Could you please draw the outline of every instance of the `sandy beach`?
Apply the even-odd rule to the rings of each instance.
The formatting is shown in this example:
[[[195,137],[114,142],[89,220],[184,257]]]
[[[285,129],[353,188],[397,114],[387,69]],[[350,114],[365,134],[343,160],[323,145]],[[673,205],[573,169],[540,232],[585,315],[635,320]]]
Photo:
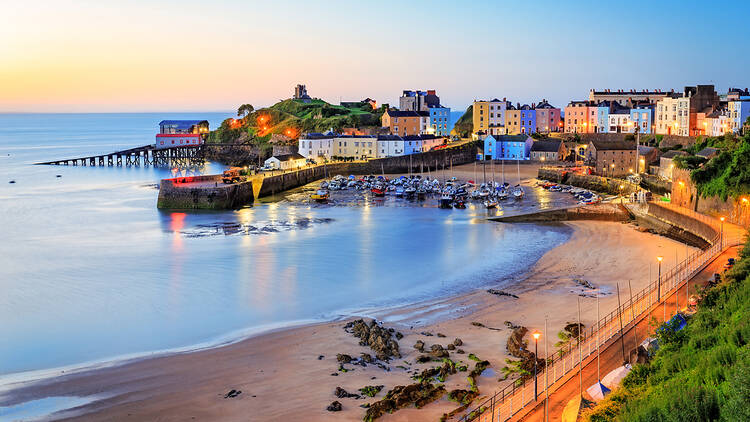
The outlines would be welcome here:
[[[348,421],[361,420],[366,410],[359,405],[379,400],[393,386],[412,384],[411,374],[397,366],[420,371],[432,365],[414,363],[419,353],[412,347],[417,340],[445,346],[459,337],[466,354],[451,353],[452,360],[473,364],[467,357],[470,352],[490,362],[492,367],[476,380],[482,396],[491,394],[508,383],[499,381],[507,354],[505,346],[511,330],[505,327],[504,321],[542,331],[547,317],[549,332],[543,339],[548,341],[550,353],[562,327],[576,319],[577,300],[583,289],[573,279],[584,279],[598,287],[605,296],[600,301],[602,316],[616,307],[615,287],[618,282],[623,295],[628,295],[628,280],[636,292],[644,287],[650,275],[649,263],[657,255],[682,257],[693,249],[664,237],[638,231],[628,224],[603,222],[566,223],[575,231],[568,242],[549,251],[518,280],[498,282],[498,287],[519,297],[493,295],[481,290],[445,299],[377,312],[372,315],[405,335],[399,342],[402,358],[389,362],[389,373],[373,364],[366,367],[346,365],[350,372],[339,372],[336,353],[344,353],[355,357],[373,350],[358,345],[358,340],[342,328],[349,319],[270,332],[222,347],[139,360],[118,366],[62,376],[17,388],[6,397],[8,404],[55,396],[98,396],[101,400],[54,416],[64,419],[87,421],[102,420],[158,420],[162,421],[213,420],[231,421],[264,420]],[[407,408],[381,418],[385,421],[434,420],[458,406],[444,397],[421,409]],[[384,385],[383,390],[373,399],[336,398],[333,393],[337,386],[354,393],[366,385]],[[596,316],[595,299],[581,298],[583,323],[588,327]],[[447,377],[445,385],[448,391],[457,388],[467,389],[466,372]],[[335,399],[342,403],[342,412],[330,413],[325,408]],[[243,391],[236,398],[223,398],[232,389]],[[472,322],[481,322],[485,327],[474,326]]]

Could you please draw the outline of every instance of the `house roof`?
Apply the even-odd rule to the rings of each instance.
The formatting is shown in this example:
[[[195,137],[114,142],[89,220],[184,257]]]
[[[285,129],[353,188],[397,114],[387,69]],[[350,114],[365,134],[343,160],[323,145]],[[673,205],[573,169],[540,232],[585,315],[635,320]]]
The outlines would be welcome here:
[[[525,142],[529,137],[526,135],[489,135],[498,142]]]
[[[313,133],[309,133],[303,134],[303,135],[301,139],[331,139],[338,135],[329,132],[325,134],[312,132]]]
[[[192,126],[204,123],[207,125],[209,121],[205,120],[163,120],[158,124],[161,126],[167,125],[171,126],[176,125],[178,130],[186,130],[191,128]]]
[[[661,158],[673,159],[675,157],[679,155],[684,156],[688,155],[688,153],[684,151],[676,150],[670,150],[661,155]]]
[[[298,153],[294,153],[292,154],[275,155],[271,158],[275,158],[282,162],[293,160],[305,159],[306,158]]]
[[[696,155],[702,157],[707,158],[714,155],[718,155],[719,149],[710,147],[707,147],[696,153]]]
[[[612,150],[635,150],[636,145],[635,141],[617,140],[592,140],[590,142],[597,151]]]
[[[538,140],[533,143],[531,149],[532,152],[555,152],[559,151],[560,146],[561,142],[560,140]]]
[[[404,139],[397,135],[380,135],[377,137],[377,141],[401,141]]]
[[[392,110],[388,109],[387,112],[389,116],[394,117],[429,117],[429,111],[410,111]]]
[[[638,151],[640,155],[647,155],[651,153],[656,148],[645,145],[639,145],[638,147]]]
[[[557,108],[553,106],[549,104],[550,103],[545,100],[542,100],[541,102],[536,105],[536,109],[554,109]]]

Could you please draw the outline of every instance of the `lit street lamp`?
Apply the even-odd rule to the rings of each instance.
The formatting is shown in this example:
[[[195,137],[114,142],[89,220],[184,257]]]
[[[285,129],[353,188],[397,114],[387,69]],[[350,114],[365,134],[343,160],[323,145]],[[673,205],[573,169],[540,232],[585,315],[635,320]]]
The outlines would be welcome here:
[[[534,396],[536,401],[538,397],[538,386],[537,377],[538,355],[538,340],[541,335],[538,331],[531,334],[535,342],[535,353],[534,360],[535,358],[534,373]]]
[[[721,224],[720,227],[720,249],[723,249],[723,225],[725,218],[724,216],[720,217]]]
[[[661,256],[657,256],[658,266],[658,284],[657,301],[660,301],[661,281],[661,263],[663,259],[663,257]]]

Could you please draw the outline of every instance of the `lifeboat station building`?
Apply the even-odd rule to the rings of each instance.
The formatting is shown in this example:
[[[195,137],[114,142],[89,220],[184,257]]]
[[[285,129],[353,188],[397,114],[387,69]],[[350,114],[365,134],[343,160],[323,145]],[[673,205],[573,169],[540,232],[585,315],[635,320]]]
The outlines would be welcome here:
[[[205,120],[164,120],[159,123],[160,130],[156,137],[155,145],[156,149],[170,148],[202,145],[209,131],[209,123]]]

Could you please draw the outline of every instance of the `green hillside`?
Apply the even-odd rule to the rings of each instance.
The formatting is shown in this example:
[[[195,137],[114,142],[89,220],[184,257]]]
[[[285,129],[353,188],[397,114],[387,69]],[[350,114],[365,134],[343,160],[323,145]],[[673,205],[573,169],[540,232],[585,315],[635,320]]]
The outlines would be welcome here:
[[[660,348],[649,364],[635,366],[623,381],[623,385],[585,415],[584,420],[595,422],[604,421],[750,421],[750,258],[750,240],[741,253],[741,259],[732,270],[725,273],[724,281],[718,286],[702,293],[697,314],[689,319],[686,328],[680,331],[668,329],[659,337]]]
[[[463,138],[471,136],[473,129],[473,106],[469,106],[466,111],[456,122],[452,131],[452,133]]]
[[[270,107],[256,110],[241,118],[225,120],[220,127],[210,133],[208,143],[244,143],[263,144],[267,142],[273,134],[283,134],[295,140],[303,132],[323,132],[331,129],[335,131],[345,127],[361,128],[366,127],[379,127],[384,108],[373,110],[371,106],[365,103],[352,107],[333,105],[318,99],[305,103],[299,100],[288,99],[279,102]]]

